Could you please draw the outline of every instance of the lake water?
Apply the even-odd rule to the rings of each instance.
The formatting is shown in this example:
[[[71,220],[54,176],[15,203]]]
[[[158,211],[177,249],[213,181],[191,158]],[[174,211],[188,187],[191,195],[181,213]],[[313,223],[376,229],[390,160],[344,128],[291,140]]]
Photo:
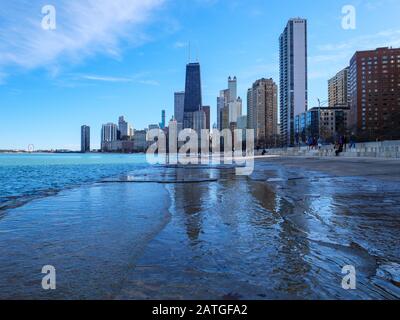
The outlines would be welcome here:
[[[72,187],[95,182],[107,177],[121,175],[136,170],[144,169],[148,166],[146,162],[145,155],[123,155],[101,154],[0,154],[0,210],[17,206],[34,198],[53,194],[61,190]]]

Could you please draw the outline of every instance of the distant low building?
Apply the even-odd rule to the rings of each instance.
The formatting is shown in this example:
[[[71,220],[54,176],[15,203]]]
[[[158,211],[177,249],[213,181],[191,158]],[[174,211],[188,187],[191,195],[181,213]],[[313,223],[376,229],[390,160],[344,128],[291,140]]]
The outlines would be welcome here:
[[[130,140],[115,140],[117,141],[105,142],[104,141],[103,146],[102,151],[105,152],[131,153],[135,152],[135,148],[134,141]]]
[[[102,141],[102,152],[119,153],[137,153],[146,152],[148,147],[150,143],[146,141],[147,134],[148,130],[136,130],[134,137],[130,140],[122,140]]]
[[[334,106],[332,107],[316,107],[311,109],[306,112],[300,114],[295,117],[295,129],[296,143],[303,143],[307,142],[308,137],[322,138],[325,141],[333,142],[340,136],[349,134],[349,123],[350,107]]]
[[[137,130],[136,132],[135,130],[135,135],[133,140],[134,142],[134,151],[137,152],[146,152],[149,145],[149,141],[148,143],[146,139],[147,135],[147,130]]]
[[[349,124],[350,108],[341,106],[336,106],[328,108],[321,108],[320,115],[320,136],[324,139],[335,138],[341,135],[346,135],[348,132]]]
[[[125,120],[123,116],[122,115],[119,119],[119,123],[118,127],[119,131],[119,140],[130,140],[133,135],[133,129],[131,125],[126,121]]]
[[[160,126],[157,124],[150,124],[148,127],[149,130],[160,129]]]

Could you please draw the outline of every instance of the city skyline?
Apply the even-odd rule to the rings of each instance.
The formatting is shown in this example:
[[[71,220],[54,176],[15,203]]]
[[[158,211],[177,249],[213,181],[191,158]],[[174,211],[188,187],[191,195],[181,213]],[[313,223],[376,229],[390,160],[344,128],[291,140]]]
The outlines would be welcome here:
[[[0,54],[6,58],[0,63],[2,107],[1,149],[25,149],[32,144],[38,149],[80,149],[79,127],[84,123],[91,127],[92,148],[100,147],[100,126],[123,114],[129,118],[135,129],[141,129],[152,123],[158,123],[161,109],[165,109],[168,121],[174,113],[174,92],[184,91],[184,67],[188,60],[188,41],[192,42],[192,60],[198,59],[202,66],[203,105],[211,105],[211,123],[216,123],[216,97],[230,74],[238,77],[238,96],[245,97],[247,90],[255,80],[265,77],[279,83],[279,35],[289,19],[298,16],[306,18],[308,22],[309,74],[309,109],[317,105],[317,99],[327,100],[327,81],[339,71],[346,67],[355,51],[387,46],[400,46],[399,39],[400,30],[396,29],[395,13],[399,8],[399,3],[388,0],[380,2],[373,7],[369,1],[359,1],[351,4],[357,8],[357,26],[355,30],[343,30],[341,25],[342,7],[348,3],[325,4],[315,9],[309,0],[300,5],[294,3],[289,7],[274,2],[269,7],[259,1],[236,2],[236,6],[224,1],[197,1],[194,10],[181,2],[149,1],[148,5],[136,8],[144,17],[151,16],[151,21],[144,19],[146,27],[138,23],[132,26],[123,19],[116,21],[126,30],[135,30],[148,36],[157,34],[162,25],[181,24],[176,29],[161,33],[152,39],[131,40],[104,25],[104,31],[110,31],[113,39],[102,36],[93,39],[99,42],[90,53],[86,45],[73,49],[64,47],[54,52],[54,39],[59,31],[55,31],[50,35],[40,35],[45,52],[41,52],[35,47],[29,47],[26,38],[15,37],[16,46],[10,46],[5,34],[1,36],[4,44],[0,48]],[[36,3],[22,11],[21,23],[17,27],[18,31],[24,30],[31,15],[37,18],[40,25],[40,6]],[[228,14],[217,22],[215,18],[206,26],[200,22],[192,23],[191,19],[195,13],[213,18],[221,10]],[[219,27],[228,21],[239,17],[248,24],[242,27],[230,23],[228,30]],[[255,35],[249,31],[260,25],[266,26],[261,34]],[[21,55],[21,48],[32,48],[32,57]],[[379,20],[380,29],[368,24],[367,19]],[[9,12],[18,14],[18,4],[10,4]],[[62,25],[65,12],[58,10],[58,23]],[[219,44],[223,32],[231,45]],[[54,6],[63,8],[67,5],[62,1],[56,1]],[[253,9],[248,15],[242,13],[243,6]],[[178,6],[183,6],[180,14],[171,14]],[[15,124],[19,121],[25,124],[15,131]],[[116,1],[116,7],[106,10],[118,9],[122,1]],[[9,19],[5,19],[3,29],[7,30]],[[173,19],[166,22],[161,16]],[[78,60],[77,53],[85,57]],[[73,22],[80,22],[78,16]]]

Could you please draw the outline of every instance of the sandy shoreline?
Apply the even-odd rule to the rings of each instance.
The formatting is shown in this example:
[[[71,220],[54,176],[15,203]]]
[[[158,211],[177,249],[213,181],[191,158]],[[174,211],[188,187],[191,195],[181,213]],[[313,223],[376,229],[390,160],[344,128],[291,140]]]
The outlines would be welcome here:
[[[102,183],[64,191],[55,196],[35,200],[19,208],[11,210],[0,222],[0,249],[8,259],[0,259],[0,298],[68,299],[285,299],[290,298],[339,299],[400,298],[399,288],[389,279],[399,277],[389,267],[400,263],[400,255],[398,231],[400,226],[400,171],[396,162],[378,161],[330,160],[282,158],[257,159],[254,173],[250,177],[236,176],[234,167],[160,167],[145,176],[148,181],[139,183]],[[357,291],[346,291],[341,288],[341,266],[354,263],[358,269],[359,285]],[[54,264],[58,272],[58,288],[53,292],[43,291],[40,286],[41,277],[40,268],[46,264]],[[191,183],[161,183],[174,180],[179,181],[186,180]]]

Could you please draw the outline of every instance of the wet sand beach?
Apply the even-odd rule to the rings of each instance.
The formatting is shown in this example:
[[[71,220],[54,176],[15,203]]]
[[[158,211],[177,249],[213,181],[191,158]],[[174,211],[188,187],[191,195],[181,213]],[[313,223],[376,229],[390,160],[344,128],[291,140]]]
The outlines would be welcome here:
[[[18,208],[7,211],[0,221],[0,298],[45,299],[393,299],[400,298],[400,163],[396,161],[339,159],[266,158],[257,160],[252,176],[236,176],[233,166],[160,166],[82,187],[64,191],[57,195],[34,200]],[[54,265],[57,271],[57,290],[45,292],[41,287],[42,265]],[[357,271],[357,290],[344,290],[341,286],[344,265],[353,265]]]

